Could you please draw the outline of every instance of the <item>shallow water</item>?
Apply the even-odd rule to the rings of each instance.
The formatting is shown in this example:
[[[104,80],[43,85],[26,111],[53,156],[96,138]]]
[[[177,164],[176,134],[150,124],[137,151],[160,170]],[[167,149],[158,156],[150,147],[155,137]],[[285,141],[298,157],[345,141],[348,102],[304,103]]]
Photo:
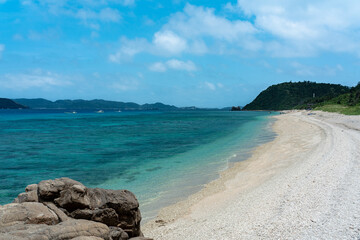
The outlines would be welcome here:
[[[203,185],[216,178],[219,172],[234,162],[246,159],[255,146],[271,140],[274,136],[270,129],[271,120],[266,112],[223,112],[219,111],[165,112],[107,112],[100,114],[93,112],[86,112],[75,114],[66,114],[61,111],[0,110],[0,196],[0,204],[9,203],[29,184],[43,180],[67,176],[79,181],[90,187],[99,187],[113,189],[128,189],[136,194],[140,202],[142,214],[145,219],[155,216],[159,208],[174,203],[199,190]]]

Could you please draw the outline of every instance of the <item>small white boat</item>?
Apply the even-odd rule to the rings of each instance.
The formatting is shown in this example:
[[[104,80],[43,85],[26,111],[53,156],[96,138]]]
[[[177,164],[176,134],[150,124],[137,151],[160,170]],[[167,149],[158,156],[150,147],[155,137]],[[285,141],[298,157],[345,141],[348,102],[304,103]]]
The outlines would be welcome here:
[[[104,113],[104,111],[102,110],[98,110],[100,111],[96,111],[96,113]]]
[[[73,112],[64,112],[67,114],[77,114],[77,112],[75,111],[71,111]]]

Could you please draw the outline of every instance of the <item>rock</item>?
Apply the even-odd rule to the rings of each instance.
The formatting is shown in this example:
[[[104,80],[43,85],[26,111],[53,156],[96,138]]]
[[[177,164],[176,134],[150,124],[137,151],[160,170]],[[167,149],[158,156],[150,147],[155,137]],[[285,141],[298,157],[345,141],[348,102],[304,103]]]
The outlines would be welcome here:
[[[37,191],[38,187],[38,184],[30,184],[32,185],[28,185],[25,189],[26,192],[35,191]]]
[[[48,180],[44,181],[41,181],[38,185],[38,195],[41,200],[49,201],[52,200],[60,195],[60,191],[64,189],[65,188],[65,184],[61,181],[57,180]]]
[[[64,188],[62,192],[61,190],[60,196],[54,200],[56,204],[70,212],[71,212],[77,209],[81,209],[90,208],[90,199],[88,195],[87,196],[87,191],[86,187],[82,188],[78,187],[81,185],[75,185],[65,189]]]
[[[27,224],[44,224],[51,225],[59,223],[58,216],[51,210],[41,203],[29,202],[23,203],[14,203],[5,205],[0,207],[0,227],[10,226],[20,223],[18,222],[23,222]]]
[[[110,229],[110,236],[112,239],[113,240],[128,240],[129,238],[128,234],[125,231],[118,227],[109,227]]]
[[[107,208],[103,209],[99,209],[95,210],[91,219],[91,220],[104,223],[105,224],[109,226],[117,226],[119,217],[115,210],[111,208]]]
[[[15,198],[14,203],[32,202],[38,202],[38,195],[36,190],[32,190],[34,191],[28,191],[24,193],[20,193],[16,199]]]
[[[78,219],[86,219],[101,222],[106,224],[109,226],[117,226],[123,229],[131,236],[139,236],[140,232],[140,226],[141,216],[139,208],[139,204],[134,194],[126,190],[109,190],[96,188],[94,189],[74,185],[63,189],[58,198],[54,199],[55,204],[65,209],[70,213],[69,216]]]
[[[79,240],[84,239],[95,239],[99,238],[113,240],[125,240],[136,237],[142,237],[140,226],[141,216],[139,208],[139,204],[134,194],[126,190],[110,190],[95,188],[87,188],[79,182],[68,178],[58,178],[58,179],[42,181],[38,184],[33,184],[26,187],[25,192],[18,195],[13,204],[9,204],[4,206],[0,206],[0,233],[1,239],[21,239],[37,239],[41,240],[54,239],[69,239],[76,238]],[[83,223],[100,224],[91,229],[86,226],[82,226]],[[97,234],[96,229],[100,229],[101,234]],[[25,234],[29,231],[29,235]]]
[[[94,213],[94,211],[89,209],[78,209],[74,211],[69,215],[69,216],[76,219],[84,219],[91,220]]]
[[[105,224],[109,226],[117,226],[118,224],[118,216],[115,210],[111,208],[106,208],[104,209],[97,209],[93,210],[87,209],[78,209],[74,211],[70,214],[71,217],[77,219],[84,219],[91,220],[104,223]]]
[[[55,206],[55,204],[51,202],[44,202],[42,203],[55,213],[58,217],[60,221],[61,222],[66,221],[70,219],[65,213]]]
[[[110,231],[108,227],[104,224],[91,221],[83,220],[75,220],[73,219],[68,221],[60,223],[56,225],[46,225],[42,224],[38,225],[32,224],[20,224],[3,229],[0,229],[1,239],[9,239],[13,240],[17,239],[26,240],[67,240],[79,237],[98,237],[93,239],[101,238],[100,239],[110,240]]]
[[[59,197],[61,191],[74,185],[82,185],[81,183],[76,181],[69,178],[60,178],[58,179],[41,181],[38,185],[38,195],[40,200],[46,200],[44,201],[52,200],[58,197]]]
[[[128,239],[130,240],[154,240],[152,238],[142,237],[135,237],[133,238]]]
[[[139,204],[134,194],[129,191],[125,190],[112,190],[100,189],[97,188],[93,189],[88,189],[88,194],[91,201],[91,208],[95,209],[96,208],[104,209],[105,208],[111,208],[115,210],[118,216],[117,226],[123,229],[130,237],[139,236],[140,232],[140,226],[141,216],[139,208]]]
[[[81,236],[79,237],[73,238],[70,240],[103,240],[103,238],[96,237],[92,236]]]

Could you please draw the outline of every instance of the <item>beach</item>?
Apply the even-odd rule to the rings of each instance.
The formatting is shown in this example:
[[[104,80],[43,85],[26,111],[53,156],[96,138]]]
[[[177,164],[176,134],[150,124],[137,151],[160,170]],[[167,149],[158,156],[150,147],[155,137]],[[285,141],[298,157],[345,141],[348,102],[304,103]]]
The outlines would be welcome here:
[[[161,210],[157,218],[145,224],[142,228],[145,236],[157,239],[313,239],[360,239],[360,169],[360,116],[347,116],[331,113],[298,111],[275,116],[277,120],[272,126],[277,135],[274,141],[262,145],[254,150],[251,157],[245,161],[237,163],[232,167],[222,172],[219,178],[205,185],[203,189],[183,201]]]

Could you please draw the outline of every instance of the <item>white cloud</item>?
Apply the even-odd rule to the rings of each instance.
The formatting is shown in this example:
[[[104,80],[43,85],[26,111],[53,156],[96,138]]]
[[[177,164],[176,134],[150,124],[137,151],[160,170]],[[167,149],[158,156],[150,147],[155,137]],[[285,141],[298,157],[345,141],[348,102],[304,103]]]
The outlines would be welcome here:
[[[191,61],[183,61],[175,59],[170,59],[172,60],[169,60],[164,63],[160,62],[156,62],[150,65],[149,68],[150,71],[159,72],[165,72],[169,69],[176,70],[181,70],[190,72],[198,70],[195,64]]]
[[[154,20],[150,19],[148,16],[144,16],[143,19],[143,21],[144,25],[149,26],[151,26],[155,25],[155,24]]]
[[[0,60],[2,56],[2,53],[5,49],[5,45],[4,44],[0,44]]]
[[[224,9],[231,12],[235,13],[239,13],[240,11],[238,7],[229,2],[225,4]]]
[[[67,86],[72,84],[68,77],[57,74],[52,72],[46,71],[41,70],[40,68],[29,73],[22,74],[7,74],[0,76],[0,82],[3,87],[15,90],[23,90],[31,88],[39,88],[46,89],[52,87]]]
[[[89,6],[94,7],[101,6],[111,4],[117,4],[125,6],[131,6],[135,5],[135,0],[78,0],[79,3],[84,6],[91,7]],[[42,0],[45,1],[49,1],[47,0]],[[64,0],[67,1],[71,1],[69,0]]]
[[[199,54],[199,55],[207,53],[209,50],[207,46],[204,41],[199,39],[200,40],[196,40],[192,41],[191,46],[190,44],[189,52],[193,53],[194,54]]]
[[[334,66],[317,66],[305,65],[298,62],[293,62],[290,64],[290,68],[289,72],[296,75],[305,77],[322,76],[333,76],[337,74],[339,72],[343,71],[343,69],[342,65],[338,64]]]
[[[168,52],[177,54],[185,51],[194,54],[203,54],[209,52],[209,48],[203,39],[225,42],[227,44],[234,44],[245,49],[255,50],[259,49],[261,42],[252,37],[259,31],[250,22],[239,20],[230,20],[225,17],[216,15],[215,13],[215,9],[195,6],[187,3],[183,11],[184,12],[179,12],[171,16],[168,22],[164,25],[160,31],[155,34],[154,40],[164,36],[165,41],[158,41],[160,46],[165,46]],[[217,41],[213,47],[219,54],[218,47],[219,43]]]
[[[119,22],[121,18],[121,16],[118,10],[109,8],[105,8],[97,12],[90,10],[81,9],[76,13],[76,17],[84,21],[85,23],[90,20],[97,20],[105,22]]]
[[[119,22],[121,18],[121,16],[118,10],[109,8],[103,8],[99,13],[99,18],[101,21],[108,22]]]
[[[174,56],[179,55],[185,52],[193,54],[204,54],[210,51],[204,39],[209,38],[215,39],[217,41],[224,41],[227,43],[235,43],[247,49],[255,50],[259,48],[260,42],[253,38],[252,35],[258,32],[249,22],[237,20],[231,21],[215,14],[215,10],[211,8],[198,7],[188,4],[186,4],[183,12],[179,12],[171,16],[168,22],[158,31],[154,34],[151,44],[148,41],[147,48],[143,48],[143,51],[156,55]],[[214,52],[221,53],[224,48],[219,49],[219,43],[217,42],[214,46]],[[118,59],[122,54],[118,52],[111,55],[111,59]],[[135,45],[136,41],[137,40],[133,40]]]
[[[195,65],[192,61],[188,61],[186,62],[175,59],[172,59],[168,61],[167,60],[166,64],[170,69],[179,70],[191,71],[195,71],[197,69]]]
[[[224,85],[221,83],[214,83],[205,81],[205,83],[204,81],[200,87],[203,88],[213,91],[218,90],[216,89],[224,88]]]
[[[187,4],[183,10],[170,16],[168,22],[155,32],[151,41],[144,40],[147,47],[140,50],[130,56],[142,52],[146,52],[153,55],[178,56],[184,53],[191,54],[203,54],[207,53],[220,54],[235,54],[239,55],[254,52],[261,52],[274,57],[302,57],[315,56],[322,52],[343,52],[360,55],[360,13],[360,2],[356,0],[345,0],[341,2],[334,0],[306,0],[302,1],[292,0],[276,0],[272,1],[264,0],[238,0],[236,5],[228,3],[223,6],[225,10],[234,13],[231,19],[218,14],[215,9]],[[118,51],[110,58],[115,59],[123,57],[122,51]],[[235,14],[239,14],[238,19],[234,19]],[[128,41],[136,43],[137,39]]]
[[[92,31],[90,36],[92,37],[90,38],[98,38],[99,37],[99,33],[95,31]]]
[[[125,62],[131,60],[133,56],[141,52],[148,51],[151,47],[147,40],[142,38],[137,38],[133,40],[127,39],[126,37],[122,37],[120,40],[120,47],[114,54],[110,54],[109,57],[109,61],[117,63],[120,63]]]
[[[116,1],[125,6],[131,6],[135,5],[135,0],[119,0],[121,1]]]
[[[28,36],[27,34],[28,39],[36,41],[41,40],[50,40],[57,39],[60,37],[61,33],[62,32],[56,29],[48,29],[40,32],[39,32],[32,30],[29,31]]]
[[[190,38],[194,38],[208,36],[212,37],[216,39],[220,39],[228,41],[234,41],[239,40],[245,36],[253,34],[257,32],[256,28],[253,27],[252,24],[246,21],[237,20],[231,21],[223,17],[215,15],[215,9],[209,8],[199,7],[189,4],[187,4],[184,9],[184,12],[178,13],[174,15],[164,27],[164,29],[168,29],[176,32],[185,37]]]
[[[277,56],[305,56],[314,55],[321,51],[357,53],[360,54],[360,35],[358,31],[360,20],[360,2],[356,0],[345,0],[340,2],[335,0],[306,0],[302,1],[292,0],[277,0],[273,1],[261,0],[245,1],[247,0],[238,0],[238,8],[246,15],[255,19],[255,26],[263,32],[262,36],[267,34],[273,38],[271,42],[266,42],[265,50]]]
[[[154,63],[149,66],[149,70],[151,71],[158,72],[165,72],[167,69],[164,63],[160,62],[156,62]]]
[[[122,18],[119,10],[114,7],[114,4],[125,6],[133,6],[136,2],[133,0],[81,0],[77,1],[63,0],[22,0],[21,3],[25,6],[31,8],[31,9],[58,16],[65,16],[80,19],[82,24],[93,29],[100,29],[100,23],[118,23]],[[113,8],[110,8],[110,3]]]
[[[87,8],[96,8],[100,6],[107,6],[110,4],[116,4],[124,6],[134,6],[135,4],[135,0],[79,0],[75,2],[70,0],[21,0],[21,4],[23,5],[32,6],[44,6],[50,9],[61,8],[70,8],[74,7]],[[7,1],[5,0],[0,0],[0,4],[1,2],[2,1]]]
[[[18,41],[23,40],[23,36],[20,34],[14,34],[13,36],[13,40],[14,40]]]
[[[165,53],[176,54],[180,53],[187,49],[187,45],[186,40],[178,36],[178,35],[171,31],[165,30],[167,31],[161,31],[154,34],[154,37],[153,42],[156,48],[157,48]]]
[[[114,90],[120,92],[133,90],[137,90],[139,85],[139,82],[135,79],[121,79],[116,82],[113,82],[109,87]]]
[[[205,86],[209,89],[213,91],[217,89],[216,88],[215,84],[208,82],[204,82]]]

